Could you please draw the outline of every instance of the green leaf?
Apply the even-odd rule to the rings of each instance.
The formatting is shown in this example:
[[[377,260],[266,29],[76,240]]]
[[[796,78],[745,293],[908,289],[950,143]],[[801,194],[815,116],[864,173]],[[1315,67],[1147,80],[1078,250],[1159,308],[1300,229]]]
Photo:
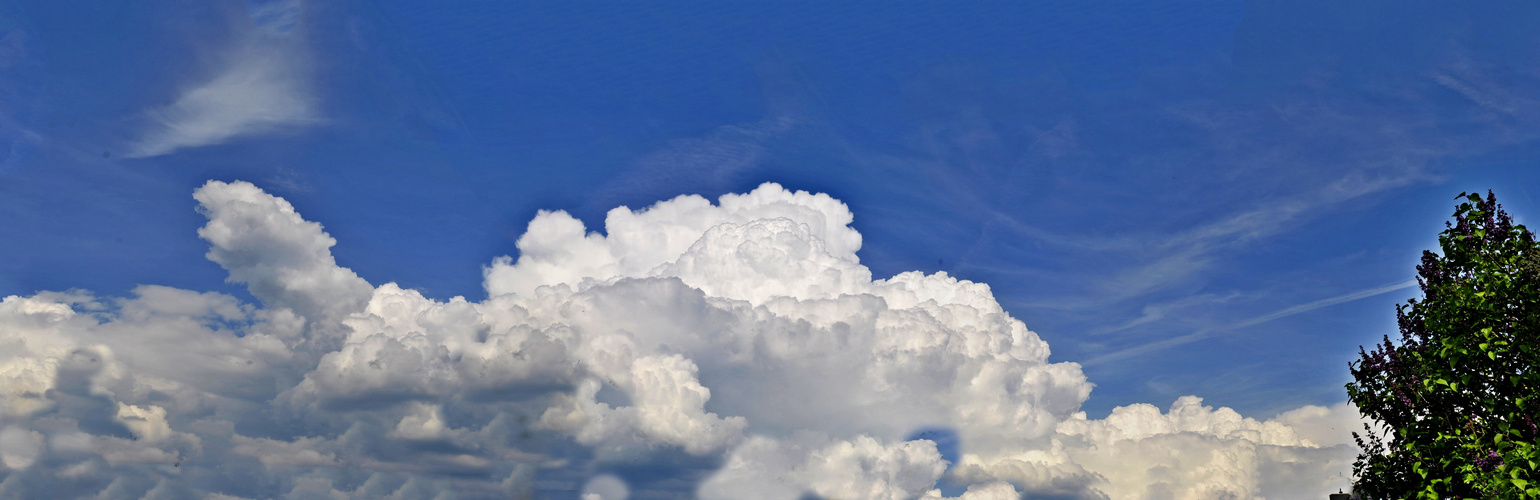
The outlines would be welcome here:
[[[1355,484],[1369,485],[1387,498],[1443,498],[1474,495],[1484,498],[1540,497],[1540,447],[1530,441],[1530,428],[1522,418],[1539,416],[1531,403],[1540,384],[1540,342],[1532,341],[1535,325],[1540,325],[1540,285],[1533,276],[1540,276],[1540,249],[1527,229],[1507,229],[1492,221],[1507,219],[1500,209],[1476,193],[1463,193],[1452,224],[1437,237],[1442,253],[1429,253],[1418,273],[1433,285],[1424,297],[1407,301],[1398,311],[1418,332],[1416,338],[1428,348],[1406,345],[1377,348],[1350,365],[1355,380],[1345,388],[1363,416],[1378,421],[1387,434],[1368,440],[1355,468]],[[1502,454],[1505,465],[1485,471],[1471,461],[1494,451]],[[1397,368],[1367,369],[1370,359],[1398,359]],[[1414,374],[1422,381],[1409,387],[1417,394],[1406,394],[1407,376]],[[1415,407],[1407,408],[1399,402],[1403,395],[1415,398]]]

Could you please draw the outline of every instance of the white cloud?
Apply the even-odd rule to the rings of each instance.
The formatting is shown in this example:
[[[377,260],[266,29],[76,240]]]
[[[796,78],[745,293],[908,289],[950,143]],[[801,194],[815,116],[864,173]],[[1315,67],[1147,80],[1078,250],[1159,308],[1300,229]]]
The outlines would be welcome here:
[[[319,224],[303,220],[286,200],[268,195],[249,183],[226,183],[211,181],[194,194],[209,222],[197,234],[212,245],[207,257],[230,271],[229,281],[247,284],[252,293],[270,307],[290,309],[311,321],[334,323],[362,307],[370,295],[373,287],[348,269],[337,266],[329,250],[337,242],[324,232]]]
[[[957,500],[1016,500],[1020,498],[1019,492],[1008,483],[1001,481],[971,485]],[[926,500],[942,498],[939,490],[932,490],[921,498]]]
[[[564,284],[579,286],[588,281],[627,277],[682,276],[693,286],[745,286],[761,270],[787,274],[788,281],[816,281],[820,276],[802,276],[776,266],[790,264],[815,265],[802,260],[813,259],[828,267],[821,272],[839,272],[842,263],[854,267],[861,242],[860,234],[848,226],[854,217],[844,204],[826,195],[787,191],[775,184],[767,184],[747,194],[725,194],[716,205],[699,196],[681,196],[636,212],[621,206],[606,214],[606,234],[588,233],[581,223],[564,212],[541,211],[516,243],[521,255],[516,263],[507,257],[496,261],[485,270],[485,285],[490,295],[515,294],[530,296],[537,287]],[[729,273],[736,279],[710,283],[706,272]],[[746,297],[741,293],[725,295],[734,298],[761,298],[770,291]],[[801,243],[780,249],[778,242]],[[749,235],[769,241],[746,240]]]
[[[1059,424],[1059,432],[1064,438],[1063,453],[1069,460],[1106,479],[1098,488],[1113,498],[1285,498],[1306,497],[1304,492],[1321,493],[1342,486],[1341,477],[1331,473],[1346,470],[1357,449],[1344,443],[1349,431],[1340,425],[1334,433],[1323,426],[1357,410],[1343,404],[1334,411],[1319,407],[1307,407],[1264,421],[1246,418],[1229,409],[1204,406],[1200,397],[1187,396],[1177,399],[1164,415],[1152,405],[1139,404],[1116,408],[1105,420],[1086,420],[1083,413]],[[1305,435],[1323,440],[1319,444]]]
[[[946,465],[932,442],[923,440],[906,442],[885,446],[868,436],[859,436],[852,441],[842,441],[811,453],[800,472],[813,491],[826,498],[865,498],[877,500],[899,500],[913,498],[929,491],[945,470]]]
[[[212,78],[189,85],[171,104],[148,111],[149,124],[137,141],[130,145],[129,157],[148,157],[166,154],[185,148],[218,144],[237,137],[283,131],[315,123],[319,119],[300,41],[288,34],[299,20],[302,6],[298,0],[249,2],[248,15],[252,22],[252,27],[236,30],[236,40]]]
[[[947,466],[933,442],[924,440],[885,443],[869,436],[859,435],[849,440],[832,439],[815,433],[802,432],[789,439],[778,440],[759,436],[753,437],[733,451],[725,465],[698,489],[698,497],[709,500],[722,499],[795,500],[809,491],[825,498],[914,499],[931,493]]]
[[[208,256],[264,303],[261,309],[221,294],[144,286],[127,299],[48,293],[0,301],[0,420],[0,497],[33,495],[44,483],[70,478],[68,495],[131,498],[180,492],[248,498],[528,498],[553,487],[607,499],[661,489],[702,498],[941,498],[935,484],[945,473],[970,488],[961,498],[980,500],[1038,494],[1069,498],[1316,498],[1335,488],[1354,451],[1343,443],[1355,416],[1350,406],[1301,408],[1262,422],[1182,397],[1165,414],[1149,404],[1121,407],[1105,420],[1089,420],[1078,409],[1093,388],[1076,363],[1051,362],[1049,346],[999,306],[987,285],[915,272],[874,280],[855,255],[862,242],[847,206],[825,195],[792,192],[772,184],[713,202],[687,195],[638,211],[612,210],[600,235],[560,212],[542,212],[519,241],[520,259],[500,259],[486,269],[487,301],[436,301],[389,283],[374,287],[334,260],[332,238],[285,202],[246,183],[209,182],[194,194],[209,222],[198,234],[212,245]],[[929,440],[906,440],[916,429],[955,428],[965,455],[949,465]],[[609,483],[593,477],[631,463],[649,463],[672,480]]]
[[[626,500],[629,495],[629,490],[623,480],[611,475],[601,475],[590,479],[583,487],[582,500]]]
[[[8,426],[0,430],[0,465],[12,469],[25,469],[33,463],[41,453],[45,438],[40,433],[13,426]]]
[[[292,466],[324,466],[336,464],[335,453],[317,451],[326,444],[319,438],[303,438],[294,442],[290,442],[261,438],[250,438],[236,435],[232,441],[235,446],[231,449],[233,453],[255,457],[266,467]]]

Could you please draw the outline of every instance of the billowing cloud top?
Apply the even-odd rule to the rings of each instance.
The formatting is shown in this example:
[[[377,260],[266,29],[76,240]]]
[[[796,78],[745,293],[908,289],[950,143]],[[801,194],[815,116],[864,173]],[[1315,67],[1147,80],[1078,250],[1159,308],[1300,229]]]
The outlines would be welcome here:
[[[788,191],[775,183],[716,202],[686,195],[637,211],[619,207],[607,214],[605,234],[593,233],[564,212],[541,212],[518,241],[519,257],[498,259],[484,270],[489,299],[436,301],[391,283],[372,286],[332,258],[333,239],[286,203],[248,183],[211,181],[193,194],[209,221],[198,233],[212,246],[208,256],[263,302],[261,308],[225,295],[143,285],[123,299],[74,292],[5,297],[0,310],[0,498],[623,498],[631,495],[720,499],[940,499],[939,479],[969,486],[961,498],[1319,498],[1339,486],[1355,451],[1343,437],[1358,419],[1352,407],[1305,407],[1262,422],[1184,396],[1164,412],[1144,403],[1122,407],[1098,421],[1077,410],[1093,388],[1076,363],[1051,362],[1048,344],[1001,308],[985,284],[914,272],[876,280],[855,256],[862,242],[848,207],[827,195]],[[931,440],[908,439],[916,430],[954,429],[964,454],[949,462]]]

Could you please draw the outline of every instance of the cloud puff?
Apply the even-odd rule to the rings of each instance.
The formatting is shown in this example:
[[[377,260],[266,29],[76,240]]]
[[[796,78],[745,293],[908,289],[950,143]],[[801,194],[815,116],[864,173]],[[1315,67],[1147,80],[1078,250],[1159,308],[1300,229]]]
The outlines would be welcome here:
[[[242,136],[282,131],[318,122],[316,105],[304,64],[304,55],[290,34],[301,14],[302,4],[297,0],[249,1],[247,15],[253,23],[250,29],[238,29],[238,39],[212,78],[188,86],[171,104],[148,111],[149,124],[137,141],[130,145],[129,157],[151,157],[170,153],[180,149],[217,144]]]
[[[1119,407],[1106,419],[1090,420],[1078,409],[1093,388],[1076,363],[1050,361],[1050,346],[1000,307],[985,284],[914,272],[876,280],[855,256],[862,242],[847,206],[832,198],[769,185],[716,202],[686,195],[640,210],[612,209],[600,235],[562,212],[541,212],[518,241],[519,259],[500,258],[486,268],[487,301],[436,301],[390,283],[371,286],[330,255],[335,241],[286,202],[247,183],[209,182],[193,194],[208,222],[197,234],[212,245],[208,256],[263,302],[261,308],[221,294],[143,285],[126,298],[47,292],[0,302],[0,497],[97,496],[108,498],[612,498],[692,495],[710,499],[797,499],[811,493],[825,498],[940,499],[939,479],[968,486],[960,498],[1316,498],[1337,487],[1355,450],[1344,439],[1358,417],[1351,407],[1304,407],[1261,422],[1184,396],[1165,412],[1144,404]],[[917,429],[954,428],[964,453],[953,465],[930,440],[908,439]]]

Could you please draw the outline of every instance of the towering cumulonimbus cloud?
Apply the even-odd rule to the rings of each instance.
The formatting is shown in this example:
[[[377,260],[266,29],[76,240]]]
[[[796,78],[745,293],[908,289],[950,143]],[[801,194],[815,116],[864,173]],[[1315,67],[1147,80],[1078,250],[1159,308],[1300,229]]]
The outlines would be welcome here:
[[[261,308],[225,295],[143,285],[123,299],[51,291],[0,302],[0,498],[525,498],[696,497],[706,499],[940,499],[939,480],[967,486],[960,498],[1317,498],[1338,487],[1356,450],[1343,438],[1359,417],[1351,406],[1305,407],[1262,422],[1185,396],[1164,412],[1143,403],[1118,408],[1106,419],[1090,420],[1078,409],[1093,388],[1076,363],[1050,361],[1049,345],[1000,307],[985,284],[914,272],[876,280],[855,256],[862,242],[848,207],[827,195],[788,191],[773,183],[716,202],[685,195],[641,210],[613,209],[599,235],[563,212],[540,212],[518,242],[519,258],[499,258],[484,270],[489,299],[436,301],[391,283],[373,286],[336,262],[329,250],[337,242],[283,201],[247,183],[210,181],[193,195],[210,222],[197,233],[212,245],[208,256],[263,302]],[[964,453],[951,464],[930,440],[909,438],[916,430],[955,429]]]

